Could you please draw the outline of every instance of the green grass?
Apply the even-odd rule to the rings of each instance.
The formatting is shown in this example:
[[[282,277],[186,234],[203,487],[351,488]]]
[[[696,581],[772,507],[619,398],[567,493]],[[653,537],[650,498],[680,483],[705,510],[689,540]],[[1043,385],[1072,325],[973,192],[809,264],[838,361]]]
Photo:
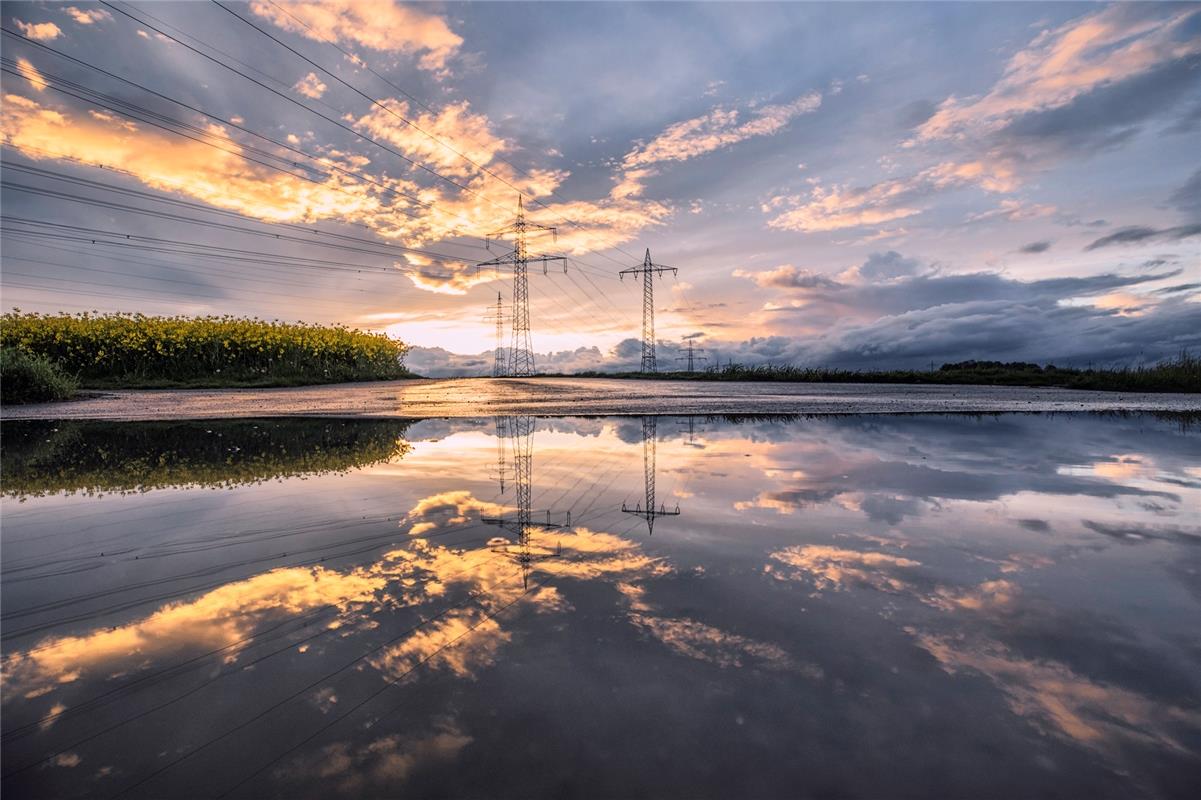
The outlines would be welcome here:
[[[0,317],[0,346],[48,361],[85,388],[203,388],[288,386],[415,377],[404,368],[407,345],[383,335],[343,327],[277,322],[231,317],[156,317],[126,314],[34,314],[15,311]]]
[[[33,354],[14,348],[5,347],[0,350],[0,402],[7,405],[65,400],[73,396],[79,383],[44,356]]]
[[[0,452],[0,493],[19,498],[58,493],[129,493],[176,487],[230,488],[270,480],[352,470],[404,456],[410,448],[404,438],[409,422],[394,420],[329,420],[306,418],[157,422],[124,422],[11,420],[2,425],[3,448]]]
[[[776,365],[750,365],[730,364],[697,372],[624,373],[580,372],[575,377],[590,377],[721,381],[775,381],[780,382],[992,385],[1046,387],[1117,391],[1162,392],[1201,392],[1201,359],[1182,352],[1179,356],[1150,366],[1128,367],[1109,369],[1077,369],[1017,362],[983,362],[973,361],[945,364],[933,371],[915,370],[861,371]]]

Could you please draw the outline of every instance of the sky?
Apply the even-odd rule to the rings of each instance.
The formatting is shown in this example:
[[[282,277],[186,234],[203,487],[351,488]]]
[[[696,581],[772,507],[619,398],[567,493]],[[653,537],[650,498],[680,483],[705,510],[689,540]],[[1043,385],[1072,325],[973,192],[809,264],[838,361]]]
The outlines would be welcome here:
[[[486,374],[497,341],[488,306],[511,305],[512,274],[475,266],[512,246],[486,237],[514,220],[520,194],[530,221],[557,229],[527,242],[531,253],[567,256],[566,265],[530,266],[530,317],[537,365],[546,372],[637,367],[643,286],[618,272],[652,258],[679,271],[655,277],[656,334],[661,368],[673,365],[687,339],[709,360],[867,368],[917,367],[969,359],[1087,364],[1142,364],[1201,347],[1201,4],[516,3],[278,2],[4,3],[1,292],[4,309],[234,315],[340,324],[386,332],[412,345],[409,366],[430,375]]]

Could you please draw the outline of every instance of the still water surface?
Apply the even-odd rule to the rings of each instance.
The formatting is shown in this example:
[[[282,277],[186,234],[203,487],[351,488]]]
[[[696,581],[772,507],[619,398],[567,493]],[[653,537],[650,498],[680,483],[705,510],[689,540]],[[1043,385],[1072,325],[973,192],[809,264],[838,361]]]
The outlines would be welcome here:
[[[3,792],[10,797],[1051,797],[1193,797],[1201,783],[1201,427],[1181,416],[1012,414],[743,419],[256,420],[186,423],[6,422],[3,427]]]

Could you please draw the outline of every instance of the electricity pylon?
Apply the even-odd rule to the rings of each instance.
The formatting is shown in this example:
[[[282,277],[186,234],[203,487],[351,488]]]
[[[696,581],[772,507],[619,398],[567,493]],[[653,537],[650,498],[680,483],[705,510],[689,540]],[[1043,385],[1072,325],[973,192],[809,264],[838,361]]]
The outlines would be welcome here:
[[[496,517],[482,517],[481,521],[487,524],[495,525],[518,536],[516,544],[502,538],[489,541],[490,547],[513,558],[521,567],[524,587],[528,589],[528,577],[533,563],[562,555],[558,548],[537,550],[531,546],[531,534],[534,529],[563,529],[571,526],[571,514],[567,511],[565,524],[552,523],[550,510],[546,511],[546,521],[533,521],[531,508],[532,466],[532,435],[534,427],[533,416],[513,416],[505,419],[503,428],[512,446],[512,456],[515,478],[517,513],[516,520],[503,515]],[[498,418],[498,432],[502,429]]]
[[[508,363],[505,355],[503,335],[504,331],[504,317],[502,294],[498,292],[495,306],[490,306],[484,318],[484,322],[495,322],[496,328],[496,338],[494,360],[492,371],[493,377],[502,377],[508,373]]]
[[[501,257],[478,263],[476,268],[511,266],[513,270],[512,321],[512,337],[506,374],[512,376],[531,376],[536,372],[530,330],[528,283],[527,267],[530,262],[542,263],[545,275],[549,262],[562,260],[564,273],[567,269],[566,257],[549,255],[529,256],[526,241],[528,234],[550,232],[553,238],[557,238],[556,228],[526,221],[522,198],[519,194],[516,221],[487,235],[485,242],[488,246],[492,239],[500,239],[512,235],[514,249]]]
[[[691,373],[695,371],[695,360],[706,360],[706,356],[700,354],[704,352],[702,348],[694,348],[694,340],[691,338],[687,340],[687,349],[686,354],[677,357],[676,361],[687,361],[686,372]]]
[[[644,416],[642,420],[642,435],[644,455],[644,472],[645,508],[641,502],[631,509],[624,502],[621,511],[645,518],[648,526],[648,535],[653,535],[653,528],[656,518],[664,516],[679,516],[681,512],[678,502],[673,510],[668,510],[664,504],[656,508],[655,487],[657,422],[654,416]]]
[[[656,360],[654,318],[654,279],[656,272],[660,278],[666,270],[678,275],[677,268],[653,264],[648,247],[644,261],[641,265],[620,271],[618,276],[624,279],[625,274],[632,274],[636,280],[640,278],[643,282],[642,350],[640,371],[652,373],[656,371]]]

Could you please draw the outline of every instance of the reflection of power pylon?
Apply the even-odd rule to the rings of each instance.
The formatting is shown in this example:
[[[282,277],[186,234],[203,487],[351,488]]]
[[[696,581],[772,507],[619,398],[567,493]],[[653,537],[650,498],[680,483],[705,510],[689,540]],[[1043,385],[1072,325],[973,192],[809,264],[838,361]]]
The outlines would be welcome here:
[[[654,416],[647,416],[642,418],[642,435],[644,456],[645,508],[640,502],[633,509],[623,503],[621,511],[642,517],[646,520],[648,527],[648,535],[652,535],[655,518],[663,516],[677,516],[681,514],[678,502],[673,510],[668,510],[664,504],[656,508],[655,489],[657,421]]]
[[[516,519],[504,516],[482,518],[483,523],[495,525],[518,536],[516,543],[500,537],[489,542],[490,547],[511,557],[521,566],[524,583],[528,589],[528,577],[533,563],[561,555],[559,549],[537,548],[531,544],[531,534],[536,529],[559,529],[571,526],[570,512],[567,512],[565,523],[553,523],[548,509],[545,522],[532,520],[531,504],[532,492],[532,436],[535,420],[530,416],[512,416],[504,419],[503,430],[512,445],[512,460],[515,478],[517,514]],[[503,429],[499,417],[497,423],[498,432]]]
[[[505,475],[506,467],[505,450],[507,439],[507,418],[502,416],[498,416],[494,418],[496,431],[497,447],[497,470],[499,485],[499,492],[503,495],[505,491]]]
[[[531,376],[536,372],[530,330],[528,283],[527,267],[530,261],[541,262],[545,273],[550,261],[562,261],[565,273],[567,268],[565,256],[529,256],[526,241],[528,235],[548,231],[554,236],[557,229],[526,221],[522,198],[519,194],[517,214],[515,222],[489,234],[486,241],[512,235],[514,249],[503,256],[476,264],[477,268],[511,266],[513,270],[513,289],[511,315],[512,321],[512,338],[506,374],[514,376]]]
[[[657,370],[656,357],[654,315],[654,280],[656,272],[660,278],[666,270],[678,275],[677,268],[653,264],[648,247],[643,264],[619,271],[621,279],[628,273],[643,281],[643,290],[642,348],[640,370],[646,373],[653,373]]]
[[[695,423],[695,418],[692,416],[688,416],[686,421],[687,435],[688,433],[687,440],[684,442],[685,446],[699,448],[703,448],[702,444],[696,442],[695,437],[696,428]],[[686,423],[679,423],[682,425]]]

